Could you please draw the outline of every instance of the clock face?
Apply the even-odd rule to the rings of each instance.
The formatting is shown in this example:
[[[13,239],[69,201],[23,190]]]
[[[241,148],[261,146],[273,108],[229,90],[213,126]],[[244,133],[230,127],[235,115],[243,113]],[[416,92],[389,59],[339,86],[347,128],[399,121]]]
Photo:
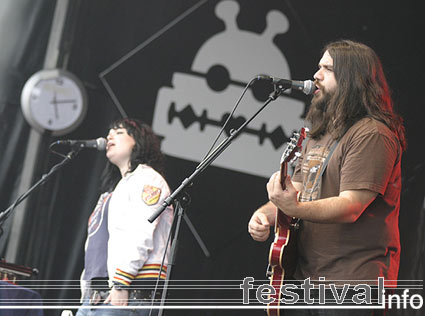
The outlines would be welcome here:
[[[62,70],[43,70],[35,74],[30,78],[24,87],[22,95],[22,105],[25,116],[30,124],[39,131],[49,130],[54,132],[53,135],[60,135],[68,132],[77,127],[84,117],[86,112],[86,98],[83,87],[75,77],[69,73]]]

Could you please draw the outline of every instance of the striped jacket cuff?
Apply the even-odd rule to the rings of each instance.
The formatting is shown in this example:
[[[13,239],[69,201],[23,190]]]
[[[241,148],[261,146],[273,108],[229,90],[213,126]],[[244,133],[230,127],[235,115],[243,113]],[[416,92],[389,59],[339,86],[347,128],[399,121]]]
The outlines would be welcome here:
[[[159,264],[145,264],[138,272],[136,279],[159,278],[158,277],[158,275],[160,275],[160,279],[164,279],[166,278],[167,268],[166,266],[163,266],[161,271],[160,272],[161,265]]]
[[[135,276],[131,274],[126,272],[119,269],[116,269],[115,274],[112,280],[113,284],[123,287],[127,287],[131,285],[132,282],[135,278]]]

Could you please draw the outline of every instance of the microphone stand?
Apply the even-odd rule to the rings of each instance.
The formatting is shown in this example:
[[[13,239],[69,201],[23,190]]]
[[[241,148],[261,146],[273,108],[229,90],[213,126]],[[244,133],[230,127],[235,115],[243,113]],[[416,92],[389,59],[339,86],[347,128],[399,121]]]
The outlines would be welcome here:
[[[229,136],[225,139],[197,166],[195,170],[188,178],[184,179],[180,186],[172,193],[152,215],[148,220],[151,223],[157,219],[167,207],[176,201],[177,215],[174,216],[173,223],[176,221],[174,236],[170,252],[170,261],[167,267],[167,273],[163,289],[160,306],[164,305],[167,294],[169,280],[171,276],[172,266],[173,266],[178,243],[178,238],[181,222],[181,218],[185,216],[185,205],[187,201],[187,194],[185,193],[185,189],[192,185],[195,178],[217,159],[220,155],[253,119],[271,102],[275,100],[287,89],[281,85],[275,85],[274,91],[270,94],[268,98],[257,112],[240,126],[237,130],[231,130]],[[163,309],[160,309],[158,316],[162,316]],[[154,295],[152,301],[154,303]]]
[[[188,216],[184,211],[191,201],[190,195],[185,191],[175,200],[174,209],[175,210],[171,227],[175,226],[175,231],[174,235],[171,228],[168,236],[160,270],[162,270],[167,253],[168,247],[171,240],[170,256],[167,269],[166,279],[162,283],[163,290],[161,297],[161,305],[166,300],[168,286],[170,279],[172,269],[175,264],[176,256],[178,245],[178,237],[182,219],[185,221],[189,229],[203,252],[206,258],[210,258],[210,253]],[[160,281],[160,276],[158,276],[154,289],[152,297],[152,307],[154,304]],[[162,308],[159,312],[158,316],[162,315],[163,311]],[[148,316],[152,316],[152,309],[151,309]]]
[[[62,161],[52,167],[50,171],[42,176],[40,180],[39,180],[30,188],[26,192],[16,199],[14,203],[5,210],[0,213],[0,228],[8,217],[13,211],[16,207],[18,205],[24,200],[39,186],[45,183],[53,174],[59,170],[66,164],[70,162],[79,153],[80,149],[70,151],[67,155],[62,156],[65,158]]]

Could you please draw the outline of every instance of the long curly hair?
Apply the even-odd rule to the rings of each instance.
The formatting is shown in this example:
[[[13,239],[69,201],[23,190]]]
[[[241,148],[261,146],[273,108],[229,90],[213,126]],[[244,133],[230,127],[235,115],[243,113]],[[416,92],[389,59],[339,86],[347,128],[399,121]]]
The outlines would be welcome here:
[[[109,129],[113,129],[124,128],[131,137],[136,141],[130,157],[130,167],[128,172],[131,172],[135,170],[139,164],[145,164],[151,167],[164,176],[164,156],[160,149],[160,140],[154,133],[151,127],[137,119],[124,118],[115,121],[110,124]],[[102,176],[101,188],[102,192],[109,192],[113,191],[115,187],[122,177],[119,168],[110,162],[108,161],[103,173]]]
[[[337,87],[336,91],[331,94],[328,104],[324,107],[316,107],[312,104],[306,118],[313,124],[309,135],[316,140],[328,132],[332,134],[335,139],[340,139],[353,124],[365,117],[371,117],[386,124],[397,136],[403,149],[406,148],[405,132],[402,118],[394,110],[390,90],[386,80],[380,60],[376,53],[369,47],[364,44],[348,40],[341,40],[327,44],[321,53],[328,51],[333,60],[333,66]]]

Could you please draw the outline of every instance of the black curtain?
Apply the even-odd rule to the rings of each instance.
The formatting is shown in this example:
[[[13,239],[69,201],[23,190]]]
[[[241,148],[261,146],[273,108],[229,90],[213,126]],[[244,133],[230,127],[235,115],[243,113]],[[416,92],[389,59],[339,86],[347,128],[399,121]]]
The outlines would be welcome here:
[[[4,210],[15,200],[18,194],[17,189],[20,179],[28,139],[29,127],[23,117],[20,105],[21,90],[28,77],[43,67],[44,58],[54,9],[55,1],[49,0],[34,1],[26,0],[18,1],[3,1],[0,6],[2,19],[0,21],[0,34],[2,46],[0,53],[0,147],[2,148],[0,156],[0,209]],[[4,232],[0,240],[0,253],[4,256],[11,216],[3,227]]]

